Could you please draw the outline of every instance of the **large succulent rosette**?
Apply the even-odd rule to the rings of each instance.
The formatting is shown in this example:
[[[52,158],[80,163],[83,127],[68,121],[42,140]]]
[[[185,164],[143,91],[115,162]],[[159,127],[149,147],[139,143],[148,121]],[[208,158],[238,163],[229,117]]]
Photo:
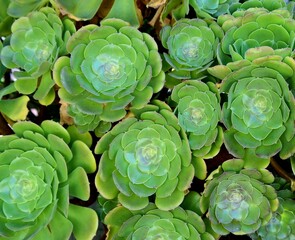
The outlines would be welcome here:
[[[172,91],[171,98],[176,104],[175,112],[178,118],[179,124],[185,131],[188,137],[193,156],[193,161],[199,170],[195,173],[200,175],[197,177],[204,179],[206,176],[206,165],[203,159],[213,158],[218,153],[223,142],[223,135],[222,128],[218,124],[221,118],[220,96],[217,88],[214,83],[208,82],[207,84],[203,82],[194,80],[187,80],[175,86]],[[200,170],[201,166],[205,169],[202,171]]]
[[[288,10],[281,9],[270,11],[264,8],[250,8],[244,11],[237,11],[232,14],[223,15],[218,18],[217,21],[222,28],[226,33],[224,37],[221,41],[220,48],[218,52],[218,58],[221,63],[225,64],[229,62],[244,59],[245,53],[248,49],[263,46],[268,46],[274,49],[281,49],[288,48],[292,50],[294,49],[295,35],[295,21]]]
[[[93,130],[98,125],[100,121],[113,122],[120,120],[126,115],[126,108],[130,106],[139,108],[148,103],[154,93],[160,91],[164,83],[164,74],[162,70],[162,64],[157,45],[154,39],[146,33],[143,33],[122,20],[116,19],[107,19],[101,22],[101,26],[93,25],[88,25],[81,28],[72,36],[67,45],[67,48],[71,55],[70,57],[62,57],[56,62],[54,72],[56,82],[60,88],[59,93],[60,99],[68,104],[68,114],[73,117],[75,124],[82,130]]]
[[[95,159],[88,145],[91,144],[91,136],[86,134],[77,138],[77,134],[71,134],[76,131],[68,131],[59,124],[49,120],[42,122],[40,126],[30,122],[18,122],[13,125],[14,134],[2,136],[0,142],[0,239],[53,239],[68,240],[72,233],[78,239],[92,239],[96,232],[98,225],[97,215],[94,210],[69,203],[71,198],[78,198],[85,201],[90,197],[90,189],[87,174],[96,171]]]
[[[6,68],[13,69],[18,69],[21,71],[14,71],[14,76],[16,79],[14,86],[19,93],[27,94],[36,93],[32,96],[45,105],[51,104],[55,97],[55,93],[53,88],[54,84],[51,74],[52,67],[58,56],[66,54],[65,44],[69,37],[75,30],[74,23],[67,19],[61,20],[55,11],[49,7],[45,7],[37,11],[30,12],[28,15],[15,20],[11,28],[12,34],[4,41],[7,41],[0,54],[1,61]]]
[[[187,190],[190,186],[194,175],[194,169],[191,163],[191,154],[188,141],[185,134],[178,124],[177,119],[169,107],[164,102],[157,101],[152,105],[148,105],[144,108],[140,110],[134,110],[135,117],[129,117],[116,125],[113,129],[103,136],[98,142],[96,146],[95,153],[102,154],[99,164],[98,170],[95,181],[98,192],[106,199],[117,199],[125,207],[132,210],[142,209],[148,205],[150,197],[154,197],[156,206],[163,210],[169,210],[179,206],[182,201]]]
[[[220,91],[227,93],[227,98],[222,107],[222,120],[226,128],[224,141],[227,148],[234,156],[245,159],[247,166],[258,167],[266,167],[269,163],[269,158],[279,153],[282,159],[286,159],[292,155],[295,151],[294,123],[295,115],[295,102],[286,80],[292,78],[294,66],[294,60],[289,57],[283,58],[285,52],[278,50],[274,50],[269,47],[263,47],[247,50],[245,59],[234,63],[230,63],[225,66],[221,65],[208,69],[210,73],[222,79]]]
[[[244,168],[244,161],[240,159],[232,159],[226,161],[216,170],[211,173],[205,184],[205,189],[201,197],[201,209],[204,213],[206,212],[211,224],[212,229],[217,233],[221,235],[226,235],[230,233],[237,235],[243,235],[253,233],[262,226],[267,224],[278,207],[279,203],[275,189],[270,185],[274,180],[272,173],[265,169]]]
[[[184,210],[183,208],[179,207],[169,211],[165,211],[158,209],[154,204],[150,204],[140,211],[131,211],[121,206],[114,209],[106,216],[105,221],[109,229],[106,240],[144,239],[149,240],[155,239],[172,240],[170,239],[189,240],[213,240],[214,238],[210,233],[206,232],[206,228],[205,224],[200,216],[194,212],[189,210]]]
[[[172,26],[167,25],[162,28],[160,34],[162,45],[169,51],[164,53],[164,57],[172,69],[169,73],[169,75],[177,79],[188,79],[193,78],[200,72],[208,67],[212,63],[216,56],[216,51],[219,40],[223,35],[221,28],[214,22],[209,25],[202,19],[190,19],[184,18],[178,21]]]

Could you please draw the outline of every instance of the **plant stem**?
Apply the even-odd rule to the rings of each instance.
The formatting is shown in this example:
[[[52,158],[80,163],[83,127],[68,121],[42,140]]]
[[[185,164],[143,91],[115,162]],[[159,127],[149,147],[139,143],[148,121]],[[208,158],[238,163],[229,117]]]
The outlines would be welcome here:
[[[0,115],[0,135],[8,135],[13,133],[12,129],[8,126],[7,122],[3,116],[2,115],[1,113]]]
[[[276,171],[279,175],[288,181],[290,181],[291,185],[292,192],[293,191],[295,191],[295,179],[290,176],[277,162],[277,161],[274,160],[274,158],[271,158],[271,162],[270,160],[271,165]]]

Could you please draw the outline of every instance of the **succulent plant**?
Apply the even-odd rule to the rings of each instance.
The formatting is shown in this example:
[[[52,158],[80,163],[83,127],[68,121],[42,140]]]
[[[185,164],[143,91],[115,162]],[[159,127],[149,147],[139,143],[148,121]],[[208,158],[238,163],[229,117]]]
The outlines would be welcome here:
[[[220,63],[225,64],[229,62],[244,59],[245,53],[248,49],[263,46],[268,46],[274,49],[281,49],[288,48],[294,51],[295,35],[295,20],[291,18],[290,11],[281,9],[270,11],[264,8],[251,8],[244,11],[237,11],[232,14],[221,15],[217,20],[219,24],[226,33],[224,37],[221,41],[220,48],[218,52],[218,58]]]
[[[229,238],[261,240],[284,239],[295,240],[295,34],[295,0],[114,0],[110,1],[96,0],[0,0],[0,240],[64,240],[123,239],[208,240]]]
[[[148,239],[146,240],[159,239],[167,240],[174,239],[179,239],[183,240],[188,239],[193,240],[212,240],[215,238],[206,231],[206,227],[204,222],[200,216],[194,212],[189,210],[184,210],[183,208],[179,207],[169,211],[164,211],[157,208],[154,204],[150,203],[148,206],[141,210],[135,211],[131,211],[121,206],[118,207],[109,212],[105,220],[109,230],[107,236],[107,240],[114,239],[112,240],[127,239]]]
[[[90,190],[87,173],[93,173],[96,169],[95,159],[88,145],[92,138],[89,133],[78,138],[57,123],[50,120],[44,120],[40,126],[28,121],[18,122],[13,125],[14,134],[0,137],[0,209],[0,237],[6,239],[53,239],[68,240],[72,233],[78,239],[92,239],[96,232],[98,225],[97,213],[91,209],[70,203],[70,199],[77,198],[86,201],[90,195]]]
[[[278,153],[282,159],[286,159],[293,155],[295,151],[294,118],[295,120],[295,101],[286,81],[293,72],[292,65],[288,65],[290,57],[287,57],[282,61],[284,51],[274,50],[269,47],[262,47],[250,49],[245,53],[245,59],[224,65],[215,66],[208,70],[211,74],[222,79],[220,91],[227,94],[227,98],[222,107],[222,120],[227,130],[224,133],[224,141],[228,151],[236,157],[245,159],[247,167],[265,167],[269,164],[270,158]]]
[[[178,124],[177,119],[167,104],[160,101],[155,101],[153,105],[149,105],[139,110],[134,109],[134,117],[129,117],[120,122],[100,139],[97,144],[95,149],[95,153],[102,154],[98,170],[95,181],[98,192],[106,199],[113,199],[118,198],[119,203],[131,210],[137,210],[142,209],[148,205],[149,201],[149,197],[154,197],[156,206],[160,209],[165,210],[170,210],[180,205],[184,197],[185,193],[190,186],[194,175],[194,169],[191,163],[191,154],[188,141],[185,134]]]
[[[269,0],[249,0],[241,2],[239,1],[234,4],[230,6],[229,10],[231,14],[232,14],[237,11],[243,11],[252,8],[264,8],[270,11],[272,11],[278,9],[285,9],[287,5],[285,0],[279,0],[275,1]]]
[[[244,168],[244,161],[241,159],[231,159],[226,161],[208,177],[205,185],[205,189],[201,197],[201,201],[200,202],[203,213],[207,212],[207,215],[211,223],[212,229],[217,233],[221,235],[226,235],[230,233],[237,235],[244,235],[253,233],[263,226],[267,224],[273,215],[273,212],[277,210],[279,203],[275,189],[270,184],[274,181],[274,177],[271,172],[265,169]]]
[[[16,19],[11,28],[12,32],[11,36],[7,38],[8,44],[5,43],[0,55],[3,65],[11,69],[18,69],[21,71],[14,71],[14,76],[16,80],[14,84],[17,91],[23,94],[30,94],[34,92],[36,93],[32,96],[42,104],[47,105],[53,101],[55,96],[53,87],[55,83],[52,79],[51,72],[54,63],[59,55],[66,54],[65,44],[70,35],[75,31],[75,26],[70,20],[66,19],[62,21],[53,9],[48,7],[46,7],[36,11],[30,12],[27,16]]]
[[[212,82],[204,83],[200,81],[192,80],[187,80],[175,86],[172,91],[171,98],[176,104],[175,112],[178,118],[179,124],[184,130],[188,136],[191,150],[193,154],[193,160],[194,165],[197,165],[198,171],[195,171],[198,178],[205,179],[207,170],[206,165],[203,159],[212,158],[218,153],[223,142],[223,133],[222,129],[218,124],[221,118],[220,96],[217,87]],[[204,169],[201,171],[201,167]]]
[[[295,194],[291,192],[289,187],[281,186],[280,185],[286,181],[280,179],[277,181],[275,181],[275,184],[279,183],[279,187],[278,189],[276,188],[279,200],[279,204],[278,208],[270,220],[266,225],[262,226],[254,233],[249,236],[254,240],[272,240],[295,239],[295,199],[294,201]],[[274,184],[272,184],[275,188]]]
[[[150,101],[153,94],[161,90],[164,84],[164,74],[162,70],[162,64],[161,59],[156,42],[150,35],[141,32],[134,27],[129,26],[127,22],[117,19],[108,19],[101,21],[101,26],[93,25],[88,25],[79,29],[70,39],[66,47],[71,54],[70,58],[65,56],[58,59],[54,68],[54,79],[60,88],[59,93],[60,98],[65,102],[69,104],[68,109],[68,113],[73,118],[75,123],[82,131],[95,129],[101,121],[110,122],[114,122],[123,118],[126,114],[126,108],[130,106],[140,108]]]
[[[190,4],[194,9],[198,16],[203,17],[211,18],[215,17],[215,18],[221,15],[225,14],[230,13],[229,9],[234,6],[240,1],[238,0],[215,0],[211,1],[201,0],[190,0]]]
[[[198,74],[200,72],[208,67],[213,61],[215,59],[217,46],[221,37],[223,36],[223,32],[219,26],[214,22],[209,25],[202,19],[192,19],[184,18],[175,22],[173,26],[167,25],[163,27],[160,34],[162,45],[168,50],[168,54],[164,52],[164,57],[172,69],[169,73],[169,75],[177,79],[186,79],[195,78]]]

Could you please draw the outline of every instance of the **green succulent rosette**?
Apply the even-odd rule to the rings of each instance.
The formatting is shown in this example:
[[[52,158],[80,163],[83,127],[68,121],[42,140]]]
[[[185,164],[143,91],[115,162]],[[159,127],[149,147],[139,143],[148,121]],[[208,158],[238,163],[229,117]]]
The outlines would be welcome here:
[[[217,20],[218,23],[226,33],[219,46],[218,53],[218,59],[220,63],[225,64],[232,61],[243,60],[245,53],[248,49],[264,46],[268,46],[274,49],[281,49],[288,48],[294,51],[295,33],[295,21],[287,9],[279,9],[270,11],[265,8],[250,8],[244,11],[237,11],[232,14],[221,15]]]
[[[48,0],[9,0],[9,4],[7,10],[8,15],[13,16],[11,17],[17,18],[25,16],[31,12],[39,9],[45,5],[50,1]]]
[[[148,105],[144,108],[139,110],[133,109],[134,117],[129,117],[120,122],[100,139],[97,144],[95,149],[95,153],[102,154],[99,164],[98,170],[95,181],[98,192],[106,199],[113,199],[118,198],[118,202],[130,210],[137,210],[142,209],[148,205],[150,198],[154,198],[155,203],[158,208],[164,210],[170,210],[180,205],[192,181],[194,174],[194,168],[191,162],[191,153],[186,135],[180,127],[176,117],[171,110],[169,106],[160,101],[155,101],[153,105]]]
[[[18,69],[21,71],[14,71],[13,74],[16,80],[13,84],[18,92],[22,94],[30,94],[34,93],[33,97],[43,105],[47,105],[51,104],[55,97],[55,93],[53,87],[55,84],[51,75],[51,71],[58,56],[66,54],[65,44],[70,35],[75,31],[75,26],[70,20],[66,19],[62,21],[54,10],[49,7],[45,7],[37,11],[30,12],[28,15],[15,20],[11,28],[12,33],[6,40],[3,48],[0,54],[0,58],[3,65],[10,69]]]
[[[108,229],[106,240],[118,240],[133,239],[144,239],[148,240],[157,239],[169,240],[173,239],[186,240],[213,240],[214,238],[211,234],[207,232],[205,224],[202,218],[195,212],[178,207],[169,211],[160,210],[154,204],[150,203],[148,206],[141,210],[133,211],[127,209],[122,206],[117,207],[108,213],[105,219]]]
[[[248,1],[239,2],[239,1],[234,4],[230,6],[229,10],[232,15],[235,12],[244,11],[251,8],[264,8],[270,11],[281,9],[286,9],[287,5],[287,1],[281,0],[274,1],[270,0],[246,0]]]
[[[114,122],[123,118],[126,114],[126,110],[129,106],[140,108],[149,102],[153,94],[161,90],[164,84],[165,75],[162,70],[162,64],[161,59],[156,42],[150,35],[141,32],[124,21],[119,19],[107,19],[100,22],[102,26],[92,25],[88,25],[81,28],[72,36],[67,45],[67,48],[71,55],[70,57],[62,57],[57,60],[54,69],[54,77],[56,82],[60,88],[59,93],[60,98],[65,102],[69,104],[68,109],[68,113],[73,118],[76,125],[82,130],[94,130],[100,121],[107,122]]]
[[[225,14],[230,13],[229,9],[236,5],[239,1],[240,0],[214,0],[210,1],[202,0],[190,0],[190,4],[194,9],[196,13],[199,17],[208,18],[216,18],[221,15]]]
[[[266,167],[269,163],[271,157],[279,153],[280,159],[286,159],[293,155],[295,150],[294,137],[295,102],[286,80],[293,78],[294,60],[290,57],[284,55],[285,51],[275,50],[269,47],[252,48],[246,52],[244,60],[224,65],[215,66],[208,70],[211,74],[222,79],[220,91],[225,93],[227,97],[222,107],[222,120],[226,128],[224,135],[224,142],[229,152],[238,158],[243,158],[246,162],[246,167]]]
[[[205,183],[205,188],[200,201],[202,213],[206,213],[211,223],[212,230],[221,235],[226,235],[230,233],[237,235],[244,235],[253,233],[263,226],[267,224],[273,216],[273,212],[277,210],[279,203],[275,189],[270,184],[274,181],[274,177],[271,172],[265,169],[244,168],[244,161],[240,159],[232,159],[226,161],[217,169],[210,174]]]
[[[92,239],[96,232],[98,225],[98,220],[96,212],[89,208],[71,204],[70,199],[76,198],[86,201],[90,195],[90,189],[87,174],[96,171],[96,163],[93,155],[88,145],[92,140],[89,133],[79,136],[70,133],[75,131],[68,131],[57,123],[50,120],[44,120],[40,126],[26,121],[16,123],[12,126],[15,134],[2,136],[0,140],[0,231],[0,239],[54,239],[67,240],[73,232],[76,239]]]
[[[175,86],[172,91],[171,98],[176,104],[175,113],[178,117],[179,125],[183,128],[187,135],[193,155],[193,159],[192,160],[196,168],[195,174],[198,174],[197,177],[203,179],[206,177],[207,169],[204,159],[208,159],[214,157],[218,153],[223,142],[223,133],[222,129],[218,124],[221,118],[220,96],[217,88],[215,84],[211,82],[206,83],[194,80],[187,80]]]
[[[168,51],[163,54],[165,60],[169,64],[171,68],[167,75],[177,79],[189,79],[194,78],[211,64],[216,56],[216,51],[219,40],[223,35],[223,32],[219,26],[214,22],[208,25],[204,20],[195,18],[195,19],[184,18],[175,22],[172,26],[166,25],[161,29],[160,36],[162,44]]]
[[[250,235],[251,239],[256,240],[276,240],[291,239],[295,239],[295,200],[295,195],[290,189],[290,183],[286,185],[286,181],[283,179],[277,178],[272,185],[276,188],[279,200],[279,204],[278,208],[274,213],[272,217],[269,222],[265,225],[260,227],[256,232]]]

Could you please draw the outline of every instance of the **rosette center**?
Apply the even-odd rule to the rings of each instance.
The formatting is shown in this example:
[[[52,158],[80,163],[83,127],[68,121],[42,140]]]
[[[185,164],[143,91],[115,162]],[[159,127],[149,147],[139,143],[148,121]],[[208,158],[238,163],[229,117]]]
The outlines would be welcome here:
[[[113,81],[121,79],[124,76],[125,72],[125,64],[121,61],[102,55],[99,55],[93,63],[92,69],[93,67],[94,72],[102,82],[109,83],[113,82]]]
[[[25,173],[20,176],[15,185],[16,191],[20,192],[18,193],[24,196],[29,196],[32,194],[37,192],[38,185],[37,182],[36,177],[31,174],[27,174]]]
[[[34,41],[36,42],[31,42],[26,44],[24,47],[24,54],[27,59],[31,61],[33,59],[37,60],[35,61],[43,62],[50,58],[50,57],[52,53],[48,45],[42,41]]]
[[[144,138],[146,139],[141,139],[137,142],[136,147],[136,158],[138,165],[139,168],[143,170],[147,168],[149,169],[157,166],[160,164],[163,154],[163,143],[158,139],[150,139]]]
[[[267,107],[267,101],[265,97],[260,95],[257,96],[257,97],[253,99],[253,109],[252,107],[253,112],[260,115],[261,114],[266,111]]]
[[[244,198],[242,193],[238,190],[234,190],[230,192],[228,196],[228,200],[233,203],[236,204],[236,203],[240,203]]]
[[[194,58],[198,57],[198,47],[195,43],[189,42],[185,44],[184,45],[182,49],[182,51],[183,55],[187,57],[188,58]]]

